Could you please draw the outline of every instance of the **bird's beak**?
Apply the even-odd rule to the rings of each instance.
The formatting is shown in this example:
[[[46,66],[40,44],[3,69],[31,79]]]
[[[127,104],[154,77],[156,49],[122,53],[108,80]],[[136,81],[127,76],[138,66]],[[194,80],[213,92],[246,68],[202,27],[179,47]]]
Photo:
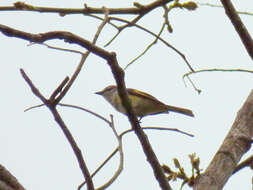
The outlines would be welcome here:
[[[95,92],[95,94],[100,95],[104,94],[103,93],[103,91],[97,91],[99,92]]]

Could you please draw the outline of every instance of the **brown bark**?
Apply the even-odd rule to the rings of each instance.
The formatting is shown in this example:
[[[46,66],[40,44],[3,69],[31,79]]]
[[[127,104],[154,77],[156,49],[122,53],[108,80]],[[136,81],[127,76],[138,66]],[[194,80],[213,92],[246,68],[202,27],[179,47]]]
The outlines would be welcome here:
[[[25,190],[25,189],[11,173],[1,165],[0,166],[0,189],[3,190]]]
[[[251,139],[253,135],[253,90],[252,90],[246,101],[238,113],[236,118],[233,124],[231,129],[225,139],[223,143],[215,155],[213,159],[210,164],[206,170],[200,177],[196,179],[194,186],[194,190],[221,190],[235,169],[242,156],[248,151],[251,146]]]

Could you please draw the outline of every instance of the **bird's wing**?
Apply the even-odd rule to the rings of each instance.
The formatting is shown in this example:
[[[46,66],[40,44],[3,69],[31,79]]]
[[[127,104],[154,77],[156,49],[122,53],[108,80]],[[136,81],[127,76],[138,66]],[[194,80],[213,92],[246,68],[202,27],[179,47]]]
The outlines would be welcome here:
[[[150,99],[148,100],[155,101],[157,103],[159,103],[164,104],[161,102],[153,96],[147,93],[134,89],[128,88],[128,93],[131,95],[142,97],[146,99]]]

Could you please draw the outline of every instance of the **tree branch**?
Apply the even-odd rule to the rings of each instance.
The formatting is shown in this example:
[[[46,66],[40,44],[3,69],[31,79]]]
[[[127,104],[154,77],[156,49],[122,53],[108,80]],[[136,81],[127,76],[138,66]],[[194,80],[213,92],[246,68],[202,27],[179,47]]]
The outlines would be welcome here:
[[[14,29],[10,27],[0,24],[0,31],[7,36],[12,37],[16,37],[25,40],[30,41],[28,42],[42,43],[48,40],[57,39],[63,40],[66,42],[70,43],[74,43],[81,46],[99,56],[105,59],[109,58],[107,57],[112,57],[112,54],[99,47],[94,45],[89,41],[82,38],[70,32],[62,31],[57,31],[35,34],[29,33]]]
[[[221,0],[221,2],[223,5],[227,15],[231,21],[233,25],[240,37],[240,38],[244,45],[247,51],[251,58],[252,60],[253,58],[253,41],[247,29],[241,20],[236,11],[231,1],[229,0]]]
[[[29,11],[45,13],[57,13],[63,16],[71,14],[86,14],[84,15],[93,14],[104,14],[104,12],[103,8],[97,8],[91,7],[86,4],[84,4],[84,8],[61,8],[43,7],[35,6],[21,2],[17,2],[12,6],[0,7],[0,11]],[[138,6],[126,8],[108,8],[110,15],[113,14],[132,14],[136,15],[141,14],[139,15],[145,14],[150,11],[161,6],[173,1],[174,0],[155,0],[155,1],[149,4],[145,5],[141,5],[141,7],[136,7]]]
[[[184,74],[182,78],[185,79],[185,77],[188,77],[189,75],[205,72],[240,72],[249,73],[253,74],[253,71],[252,70],[240,69],[221,69],[215,68],[213,69],[206,69],[196,70],[193,72],[189,72]]]
[[[25,189],[11,173],[5,168],[1,165],[0,166],[0,189],[3,190],[25,190]]]
[[[247,158],[247,159],[243,161],[239,164],[238,164],[233,172],[233,174],[237,173],[237,172],[246,167],[251,167],[251,166],[253,162],[253,155],[251,155],[251,156]]]
[[[116,54],[113,55],[113,57],[109,57],[107,60],[115,79],[117,85],[120,98],[125,109],[130,123],[142,146],[142,148],[146,156],[147,161],[149,162],[153,170],[154,174],[162,190],[171,190],[171,188],[166,177],[160,164],[147,137],[143,130],[142,129],[137,118],[134,113],[132,107],[130,100],[127,94],[126,88],[124,80],[124,73],[123,69],[119,66],[116,58]]]
[[[53,115],[55,120],[58,124],[59,125],[70,144],[75,154],[79,164],[79,166],[85,179],[87,182],[88,190],[94,190],[94,186],[87,167],[84,161],[81,151],[75,141],[72,135],[56,109],[56,105],[54,101],[55,100],[48,100],[42,95],[29,78],[23,70],[24,69],[20,69],[21,74],[31,89],[35,96],[37,96],[49,109]],[[64,82],[60,83],[63,84],[66,80],[65,78]]]
[[[231,129],[225,139],[223,143],[215,155],[213,159],[210,164],[206,170],[195,182],[194,186],[194,190],[218,190],[222,189],[225,184],[234,171],[237,165],[243,154],[247,152],[251,146],[251,139],[253,135],[253,90],[252,90],[246,101],[238,113],[236,118],[233,124]]]
[[[110,67],[116,81],[118,88],[120,97],[125,108],[130,122],[133,130],[134,130],[141,144],[146,157],[152,168],[155,176],[160,186],[164,190],[171,190],[171,188],[161,166],[146,135],[141,128],[139,122],[137,118],[134,114],[130,101],[127,94],[124,79],[124,72],[122,68],[118,64],[116,57],[116,53],[107,51],[99,47],[92,44],[91,42],[69,32],[56,31],[54,32],[49,32],[41,34],[32,34],[13,29],[4,25],[0,25],[0,29],[6,36],[16,37],[33,42],[41,43],[47,40],[56,39],[63,39],[68,42],[77,44],[85,48],[95,54],[105,59]],[[53,108],[52,112],[55,116],[55,120],[61,125],[65,124],[62,120],[62,122],[58,121],[57,111]],[[77,154],[80,153],[78,148]]]

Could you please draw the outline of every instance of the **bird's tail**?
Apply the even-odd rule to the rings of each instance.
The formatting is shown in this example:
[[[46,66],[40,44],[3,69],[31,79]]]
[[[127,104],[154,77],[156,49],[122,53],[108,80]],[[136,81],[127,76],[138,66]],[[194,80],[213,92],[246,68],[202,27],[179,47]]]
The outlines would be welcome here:
[[[173,106],[167,105],[168,107],[168,111],[170,111],[183,114],[189,116],[194,117],[194,115],[192,111],[188,109],[184,108],[177,107]]]

